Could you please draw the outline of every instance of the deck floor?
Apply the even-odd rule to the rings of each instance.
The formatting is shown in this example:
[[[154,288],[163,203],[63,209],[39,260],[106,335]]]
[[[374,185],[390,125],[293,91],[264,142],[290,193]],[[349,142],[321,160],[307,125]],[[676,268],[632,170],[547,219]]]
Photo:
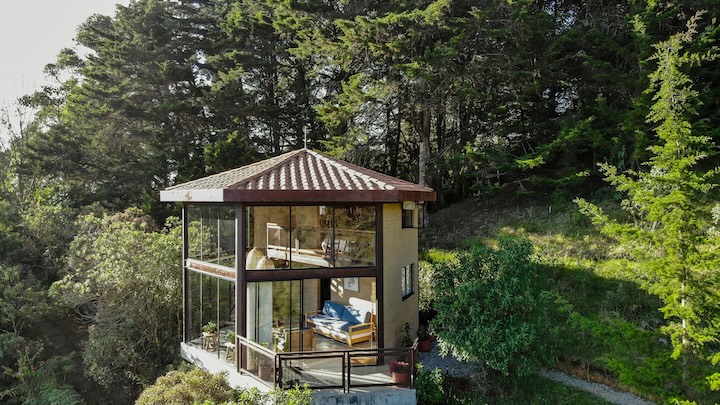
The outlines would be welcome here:
[[[342,386],[342,358],[331,358],[329,359],[306,359],[289,361],[284,364],[282,379],[286,385],[307,384],[311,387],[316,386]],[[376,357],[356,357],[351,361],[350,380],[351,386],[371,384],[388,384],[392,382],[391,376],[386,373],[387,365],[376,365]],[[219,348],[211,350],[203,350],[202,338],[198,337],[190,342],[190,345],[198,349],[202,356],[222,363],[229,369],[235,369],[234,359],[226,360],[227,348],[224,344],[228,330],[220,330],[219,337]],[[370,341],[354,344],[351,349],[347,344],[319,335],[315,333],[315,351],[320,352],[353,349],[371,349],[376,347],[376,342]],[[351,389],[358,392],[373,391],[379,387],[355,387]]]

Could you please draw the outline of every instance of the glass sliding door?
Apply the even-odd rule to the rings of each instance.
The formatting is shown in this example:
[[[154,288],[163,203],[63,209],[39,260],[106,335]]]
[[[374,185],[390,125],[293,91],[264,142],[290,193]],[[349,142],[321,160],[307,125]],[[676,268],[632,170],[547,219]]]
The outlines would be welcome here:
[[[312,350],[312,336],[302,332],[304,326],[303,311],[303,281],[299,280],[287,281],[248,283],[247,328],[247,337],[274,351],[292,351]]]

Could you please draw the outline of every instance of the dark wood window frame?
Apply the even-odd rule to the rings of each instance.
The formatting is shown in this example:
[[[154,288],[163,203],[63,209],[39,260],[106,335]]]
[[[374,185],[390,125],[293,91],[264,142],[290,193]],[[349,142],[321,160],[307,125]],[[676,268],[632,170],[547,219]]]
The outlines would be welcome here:
[[[415,265],[416,264],[412,263],[401,268],[401,285],[403,289],[402,294],[403,294],[402,299],[403,301],[410,297],[414,295],[415,291],[414,286],[414,277]]]

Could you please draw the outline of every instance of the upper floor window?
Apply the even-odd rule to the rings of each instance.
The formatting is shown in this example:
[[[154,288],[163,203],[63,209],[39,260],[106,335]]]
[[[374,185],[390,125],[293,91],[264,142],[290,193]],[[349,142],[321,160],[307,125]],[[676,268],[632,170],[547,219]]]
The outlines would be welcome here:
[[[402,204],[402,228],[416,228],[418,229],[423,228],[424,212],[424,204],[411,201],[404,201]]]
[[[414,210],[410,210],[404,209],[402,211],[402,228],[413,228],[414,222]]]
[[[224,205],[208,205],[188,205],[187,209],[188,235],[188,258],[235,268],[235,207]]]
[[[371,267],[376,265],[376,217],[375,206],[255,206],[247,207],[247,249],[246,268],[250,270],[286,268],[297,269],[331,267]]]

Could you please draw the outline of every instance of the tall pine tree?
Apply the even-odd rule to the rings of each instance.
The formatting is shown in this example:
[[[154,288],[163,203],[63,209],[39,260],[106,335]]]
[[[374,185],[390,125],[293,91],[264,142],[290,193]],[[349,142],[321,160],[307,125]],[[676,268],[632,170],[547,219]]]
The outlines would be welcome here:
[[[697,34],[699,13],[688,22],[687,30],[655,45],[656,51],[651,58],[657,65],[656,70],[649,75],[650,85],[647,91],[653,94],[653,104],[647,117],[648,123],[654,125],[658,143],[649,148],[651,157],[643,170],[620,173],[616,168],[606,164],[601,166],[607,180],[626,196],[621,205],[633,217],[625,223],[612,219],[598,207],[582,199],[576,200],[582,211],[601,227],[602,232],[618,240],[635,259],[638,281],[651,293],[660,297],[665,304],[660,310],[668,321],[662,330],[670,336],[674,348],[673,357],[682,361],[683,385],[687,394],[691,396],[689,374],[692,360],[706,358],[716,351],[720,314],[718,313],[720,282],[717,269],[720,264],[720,255],[716,247],[720,239],[712,230],[712,208],[717,169],[707,170],[702,164],[704,159],[717,150],[710,137],[694,133],[692,119],[698,94],[684,69],[716,56],[713,50],[702,54],[685,51]]]

